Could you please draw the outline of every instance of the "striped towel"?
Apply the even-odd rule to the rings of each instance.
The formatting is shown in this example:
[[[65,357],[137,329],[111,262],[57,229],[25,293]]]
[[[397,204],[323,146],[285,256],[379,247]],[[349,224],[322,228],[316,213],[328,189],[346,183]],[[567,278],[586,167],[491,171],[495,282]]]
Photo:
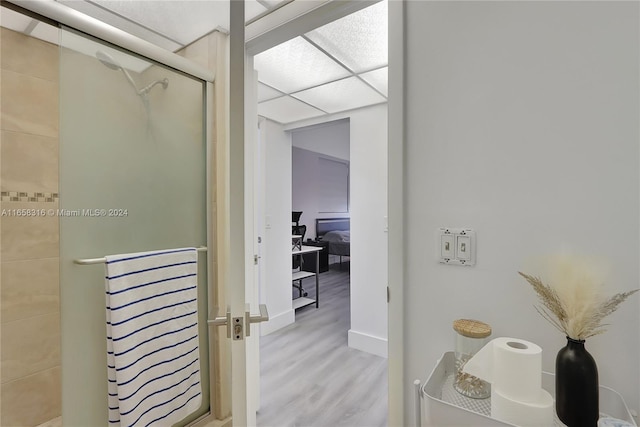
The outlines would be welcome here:
[[[201,394],[197,315],[197,253],[194,248],[106,256],[106,300],[109,422],[111,426],[169,426],[181,420],[198,409],[202,399]]]

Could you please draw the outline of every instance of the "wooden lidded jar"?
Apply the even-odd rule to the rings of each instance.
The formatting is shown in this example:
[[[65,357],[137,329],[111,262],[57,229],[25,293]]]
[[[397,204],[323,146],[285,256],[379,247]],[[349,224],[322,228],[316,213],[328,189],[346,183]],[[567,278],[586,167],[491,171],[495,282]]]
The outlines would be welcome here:
[[[463,395],[471,398],[480,399],[488,398],[490,395],[490,384],[485,381],[466,373],[462,372],[462,369],[469,359],[487,343],[487,338],[492,334],[491,326],[486,323],[477,320],[467,319],[458,319],[453,322],[453,328],[456,332],[455,352],[456,366],[456,370],[454,382],[454,388]]]

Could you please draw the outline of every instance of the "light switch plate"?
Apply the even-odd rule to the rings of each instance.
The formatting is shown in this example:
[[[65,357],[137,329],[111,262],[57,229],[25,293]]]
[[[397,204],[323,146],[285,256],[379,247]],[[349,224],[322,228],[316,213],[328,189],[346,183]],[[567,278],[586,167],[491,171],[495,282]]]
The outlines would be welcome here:
[[[440,263],[465,266],[471,266],[475,265],[476,259],[476,234],[472,229],[466,228],[448,228],[444,227],[437,230],[437,236],[436,240],[437,244],[437,256]]]

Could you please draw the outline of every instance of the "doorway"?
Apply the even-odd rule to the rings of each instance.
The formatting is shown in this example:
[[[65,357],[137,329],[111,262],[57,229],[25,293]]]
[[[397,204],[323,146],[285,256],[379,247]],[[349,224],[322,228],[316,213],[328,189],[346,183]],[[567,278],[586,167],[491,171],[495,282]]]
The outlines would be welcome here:
[[[291,211],[291,136],[295,129],[306,126],[320,126],[328,121],[347,120],[351,122],[350,137],[357,142],[351,149],[355,155],[350,159],[357,172],[351,171],[350,196],[357,198],[356,187],[362,198],[369,199],[356,208],[355,199],[349,213],[353,222],[352,233],[361,237],[354,250],[362,251],[360,256],[353,256],[351,264],[354,286],[351,290],[356,296],[347,306],[349,323],[343,328],[345,348],[387,357],[386,248],[387,244],[386,227],[387,204],[386,197],[386,153],[387,115],[386,98],[378,91],[374,91],[374,96],[380,96],[384,102],[371,102],[367,105],[346,105],[346,111],[328,103],[321,105],[319,115],[305,89],[277,90],[277,83],[265,84],[270,76],[261,69],[260,54],[252,57],[259,74],[259,115],[267,117],[263,132],[266,149],[266,198],[263,260],[266,264],[266,284],[279,283],[279,291],[288,290],[288,307],[280,308],[277,291],[267,290],[261,293],[262,302],[268,303],[272,319],[271,325],[262,325],[265,346],[271,336],[283,328],[295,328],[303,312],[296,313],[291,307],[291,289],[284,285],[291,281],[283,277],[291,267],[290,219]],[[346,84],[354,78],[368,89],[373,86],[361,76],[370,71],[386,73],[384,66],[373,69],[366,69],[342,75],[327,83]],[[302,100],[303,107],[293,113],[297,119],[292,121],[286,117],[287,105]],[[306,43],[318,50],[319,39],[304,34],[296,43]],[[354,300],[371,298],[370,311],[354,304]],[[269,117],[265,108],[273,105],[281,107],[276,113],[282,115]],[[270,185],[276,180],[287,182],[288,189],[283,186],[275,192]],[[270,277],[269,272],[276,265],[281,266],[277,278]],[[270,168],[269,157],[277,157],[280,167]],[[356,275],[359,283],[378,283],[377,287],[367,287],[355,285]],[[282,202],[288,197],[288,203],[270,203],[271,195]],[[349,102],[366,98],[358,95],[349,98]],[[288,162],[289,171],[285,180],[283,169]],[[281,69],[286,68],[281,61],[276,61]],[[311,311],[316,309],[312,306],[301,310]],[[329,101],[338,99],[334,92]],[[322,311],[325,301],[316,311]],[[307,218],[313,223],[316,217]],[[366,203],[375,200],[373,206]],[[277,156],[273,150],[280,150]],[[378,328],[377,332],[368,328]]]

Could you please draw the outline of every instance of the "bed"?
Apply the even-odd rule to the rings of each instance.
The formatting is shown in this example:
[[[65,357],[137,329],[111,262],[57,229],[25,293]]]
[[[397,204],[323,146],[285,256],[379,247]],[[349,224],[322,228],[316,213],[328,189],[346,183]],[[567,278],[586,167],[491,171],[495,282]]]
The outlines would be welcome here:
[[[321,219],[316,219],[316,236],[318,241],[327,242],[328,252],[331,255],[350,256],[350,218],[323,218]]]

